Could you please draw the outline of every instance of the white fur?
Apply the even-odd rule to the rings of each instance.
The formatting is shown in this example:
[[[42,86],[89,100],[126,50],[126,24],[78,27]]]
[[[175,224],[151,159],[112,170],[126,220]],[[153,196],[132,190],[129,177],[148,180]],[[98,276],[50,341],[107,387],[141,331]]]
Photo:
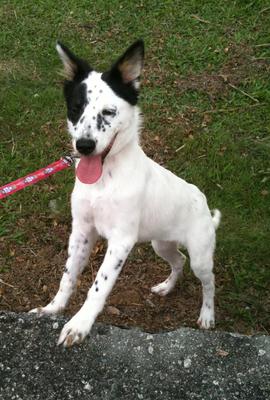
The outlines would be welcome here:
[[[186,182],[147,157],[140,146],[138,137],[141,124],[140,112],[137,106],[132,106],[116,95],[101,78],[101,74],[92,72],[85,81],[87,88],[92,90],[90,102],[83,113],[84,123],[78,122],[76,132],[72,122],[67,122],[74,146],[76,139],[86,136],[97,141],[95,154],[103,153],[116,134],[116,139],[111,150],[105,159],[102,176],[96,184],[91,185],[83,184],[76,178],[71,200],[73,222],[69,245],[69,257],[66,264],[66,271],[63,275],[59,290],[54,299],[46,307],[32,310],[41,314],[56,314],[64,309],[76,285],[76,279],[88,262],[88,257],[99,236],[108,240],[108,247],[104,260],[97,274],[96,279],[89,291],[85,303],[79,311],[63,328],[58,343],[68,346],[82,341],[89,332],[97,316],[101,312],[126,259],[136,242],[152,241],[153,249],[170,264],[172,271],[169,277],[163,282],[153,287],[151,291],[164,296],[173,289],[178,278],[182,273],[185,257],[178,249],[179,244],[188,249],[191,267],[197,277],[201,280],[203,288],[203,302],[198,323],[203,329],[214,325],[214,293],[213,254],[215,246],[215,229],[219,225],[220,215],[218,210],[212,218],[204,194],[195,186]],[[108,107],[117,108],[117,114],[111,121],[111,127],[102,132],[96,129],[93,120],[97,113]]]

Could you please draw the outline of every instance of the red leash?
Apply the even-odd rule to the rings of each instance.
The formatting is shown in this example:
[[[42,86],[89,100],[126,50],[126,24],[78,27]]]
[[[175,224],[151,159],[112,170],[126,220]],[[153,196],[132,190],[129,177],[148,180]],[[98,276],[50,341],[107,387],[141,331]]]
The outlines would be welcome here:
[[[18,191],[23,189],[28,186],[32,185],[41,180],[45,179],[49,176],[69,167],[73,164],[74,160],[72,156],[66,156],[51,164],[46,167],[32,173],[24,177],[18,179],[10,183],[0,187],[0,200]]]

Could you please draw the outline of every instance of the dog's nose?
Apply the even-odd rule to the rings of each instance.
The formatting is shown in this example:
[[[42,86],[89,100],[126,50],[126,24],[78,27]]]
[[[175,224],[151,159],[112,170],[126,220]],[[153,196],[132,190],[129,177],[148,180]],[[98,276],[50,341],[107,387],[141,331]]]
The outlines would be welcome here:
[[[96,146],[96,145],[95,141],[90,139],[85,139],[83,138],[76,141],[76,147],[79,152],[84,155],[90,155],[94,150]]]

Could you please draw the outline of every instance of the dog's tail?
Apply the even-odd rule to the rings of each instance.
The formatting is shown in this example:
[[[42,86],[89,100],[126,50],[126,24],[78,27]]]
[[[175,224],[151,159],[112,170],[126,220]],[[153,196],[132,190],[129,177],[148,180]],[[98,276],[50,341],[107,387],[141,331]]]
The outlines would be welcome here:
[[[220,223],[221,217],[221,212],[217,209],[215,209],[211,211],[212,215],[212,219],[215,229],[217,229]]]

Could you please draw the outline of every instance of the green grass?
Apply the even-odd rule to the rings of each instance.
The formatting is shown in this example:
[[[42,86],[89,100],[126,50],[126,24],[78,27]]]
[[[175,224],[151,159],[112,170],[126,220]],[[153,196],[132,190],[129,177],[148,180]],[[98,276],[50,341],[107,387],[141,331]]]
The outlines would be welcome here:
[[[218,232],[216,259],[218,282],[218,303],[231,317],[255,331],[269,328],[267,292],[270,276],[270,234],[270,167],[269,163],[270,145],[270,91],[269,86],[270,36],[270,10],[268,1],[206,1],[192,0],[163,2],[150,0],[119,2],[115,0],[79,1],[66,1],[2,0],[0,7],[1,30],[0,35],[0,134],[0,179],[3,184],[26,174],[53,161],[67,151],[68,137],[65,130],[65,108],[61,92],[60,62],[54,49],[57,38],[68,44],[97,68],[105,68],[136,38],[143,37],[146,44],[146,62],[141,100],[141,106],[145,116],[145,129],[150,140],[159,134],[162,144],[155,152],[162,154],[165,146],[169,147],[169,157],[165,157],[166,165],[177,174],[200,187],[207,196],[210,207],[219,208],[223,214],[222,224]],[[47,181],[16,194],[1,202],[0,227],[0,238],[20,244],[25,242],[31,227],[26,224],[15,229],[17,219],[52,215],[49,205],[50,200],[57,199],[62,220],[70,220],[68,202],[73,180],[72,170],[63,172]],[[218,79],[207,86],[202,84],[214,75]],[[224,322],[224,328],[231,329],[230,322]],[[222,81],[227,76],[230,86]],[[180,151],[174,151],[184,145]]]

